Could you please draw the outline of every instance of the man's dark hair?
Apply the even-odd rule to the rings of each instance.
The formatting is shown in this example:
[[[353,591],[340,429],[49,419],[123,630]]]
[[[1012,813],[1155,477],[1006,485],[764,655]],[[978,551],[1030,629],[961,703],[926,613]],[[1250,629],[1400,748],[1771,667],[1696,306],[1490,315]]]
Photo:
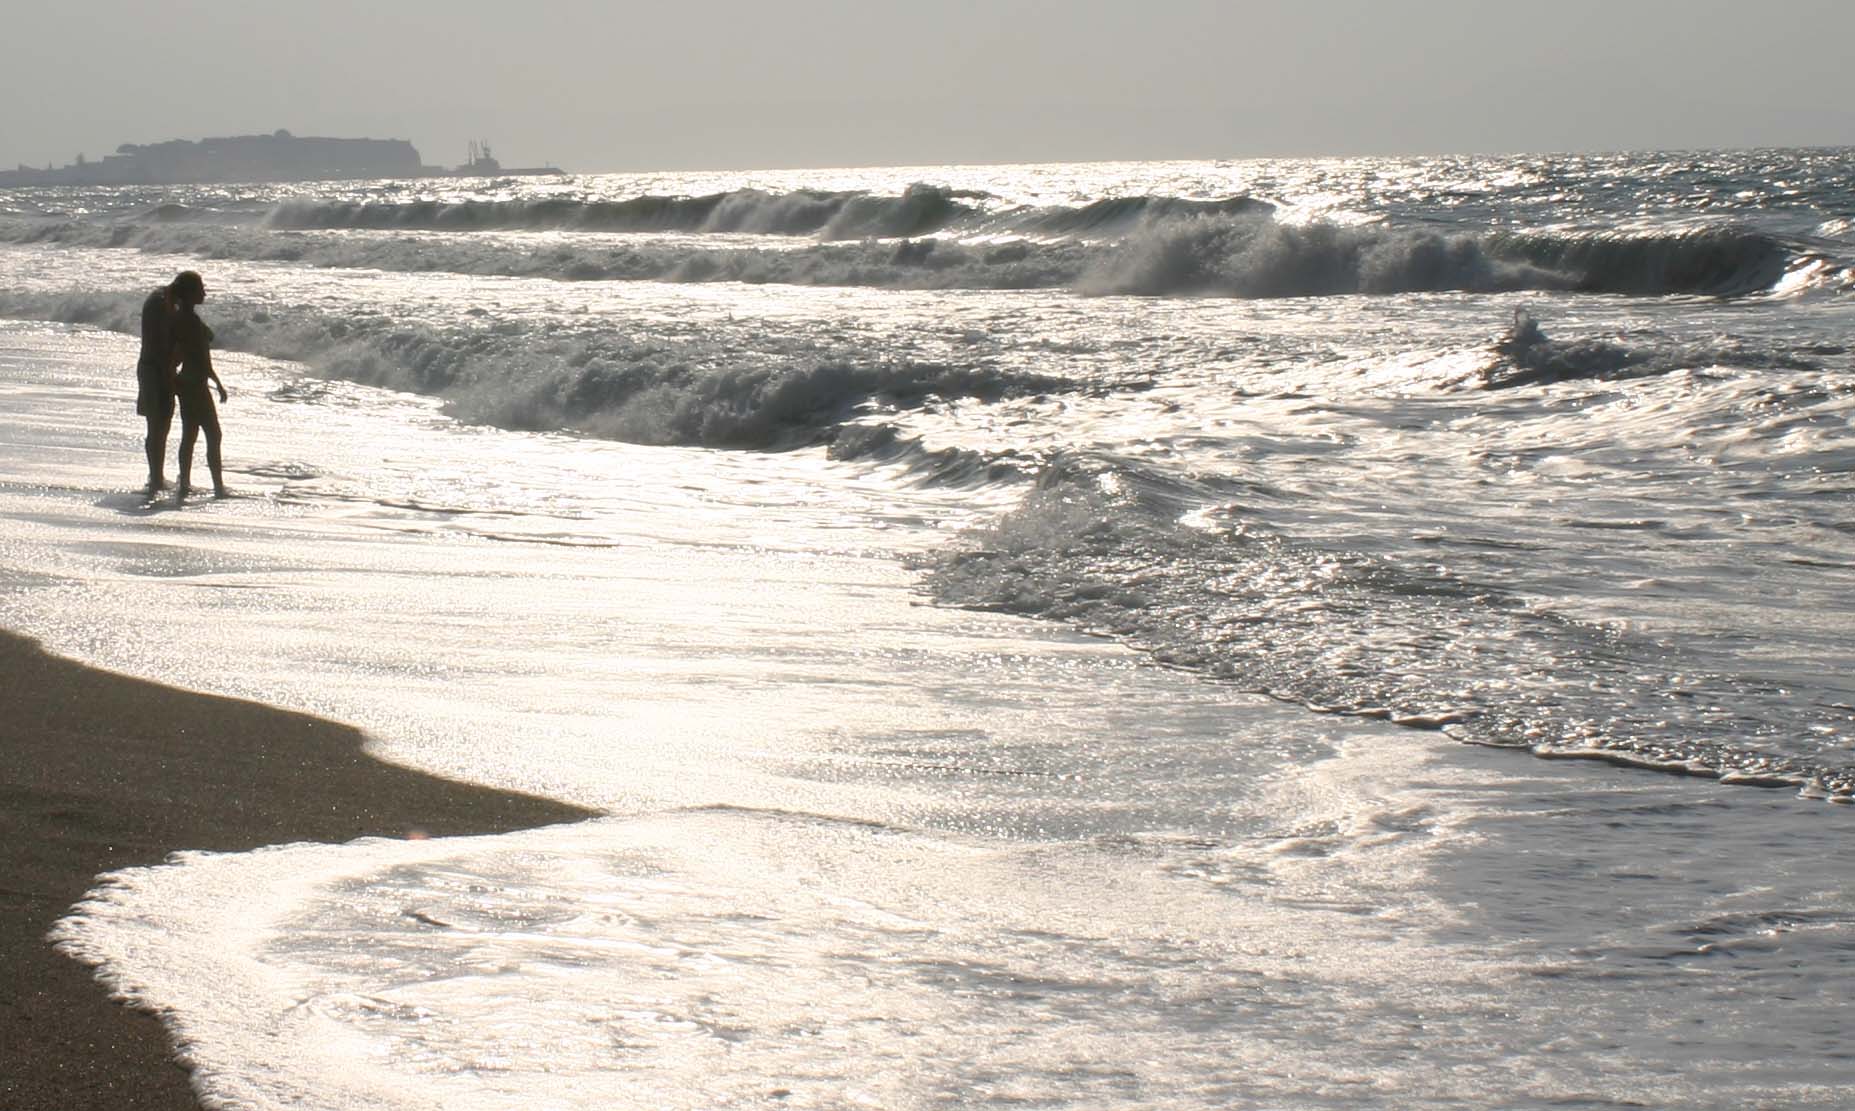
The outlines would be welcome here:
[[[204,292],[204,284],[201,275],[195,271],[187,270],[179,273],[170,284],[169,288],[175,296],[179,296],[187,294],[200,294]]]

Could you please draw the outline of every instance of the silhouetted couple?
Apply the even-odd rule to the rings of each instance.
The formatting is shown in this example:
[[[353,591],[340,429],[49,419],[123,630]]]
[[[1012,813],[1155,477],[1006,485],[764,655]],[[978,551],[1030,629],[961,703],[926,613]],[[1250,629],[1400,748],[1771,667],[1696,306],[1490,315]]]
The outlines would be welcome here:
[[[206,454],[216,496],[226,496],[221,457],[221,431],[211,393],[216,387],[220,403],[228,396],[212,365],[210,350],[213,333],[194,311],[206,298],[206,287],[199,273],[186,271],[148,296],[142,307],[142,344],[138,367],[137,413],[147,418],[145,446],[149,471],[148,493],[151,497],[167,486],[162,472],[167,440],[177,399],[184,429],[179,447],[177,498],[188,496],[194,447],[202,430],[206,438]]]

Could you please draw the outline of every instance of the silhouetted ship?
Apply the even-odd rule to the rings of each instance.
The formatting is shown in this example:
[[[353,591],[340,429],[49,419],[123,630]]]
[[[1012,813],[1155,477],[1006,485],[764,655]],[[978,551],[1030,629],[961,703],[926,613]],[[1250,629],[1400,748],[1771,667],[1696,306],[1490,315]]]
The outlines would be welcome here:
[[[428,172],[435,172],[450,176],[539,176],[564,174],[562,170],[553,166],[513,168],[505,168],[493,156],[487,140],[473,140],[468,145],[468,162],[448,171],[441,171],[428,167]]]
[[[279,182],[352,179],[562,174],[554,167],[504,169],[491,155],[487,143],[472,142],[469,162],[454,169],[425,165],[415,147],[408,140],[298,137],[283,129],[270,134],[169,141],[147,145],[125,144],[99,162],[82,157],[62,168],[36,169],[22,165],[15,171],[0,171],[0,187],[92,185],[160,185]]]

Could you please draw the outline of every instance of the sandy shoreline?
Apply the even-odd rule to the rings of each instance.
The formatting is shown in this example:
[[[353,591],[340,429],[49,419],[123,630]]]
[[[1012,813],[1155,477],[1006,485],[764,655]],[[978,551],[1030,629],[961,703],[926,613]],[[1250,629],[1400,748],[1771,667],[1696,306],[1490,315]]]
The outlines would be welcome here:
[[[238,850],[291,841],[343,842],[364,835],[404,836],[415,829],[436,836],[486,833],[574,820],[588,813],[563,803],[447,781],[379,762],[361,752],[362,735],[350,727],[249,702],[196,694],[90,668],[47,655],[32,641],[0,630],[0,689],[7,691],[0,721],[0,984],[0,1107],[8,1111],[198,1107],[185,1071],[175,1061],[167,1033],[155,1018],[110,1002],[88,967],[54,953],[44,935],[103,871],[158,862],[176,849]]]

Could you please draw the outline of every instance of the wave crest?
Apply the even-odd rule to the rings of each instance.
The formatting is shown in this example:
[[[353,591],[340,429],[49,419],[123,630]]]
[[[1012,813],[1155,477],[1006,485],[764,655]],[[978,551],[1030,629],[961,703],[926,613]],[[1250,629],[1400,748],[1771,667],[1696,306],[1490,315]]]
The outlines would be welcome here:
[[[1154,296],[1193,295],[1269,298],[1451,290],[1499,290],[1568,288],[1567,277],[1524,265],[1508,265],[1488,255],[1475,237],[1377,226],[1358,227],[1329,224],[1298,225],[1201,217],[1168,224],[1134,236],[1118,254],[1093,270],[1080,284],[1084,292]]]
[[[1389,225],[1283,224],[1271,221],[1199,217],[1167,223],[1130,237],[1120,252],[1094,268],[1080,283],[1087,292],[1157,296],[1200,295],[1258,298],[1457,291],[1475,292],[1566,291],[1653,295],[1687,294],[1740,296],[1772,289],[1797,265],[1799,250],[1772,236],[1732,226],[1661,233],[1467,233]]]
[[[1274,214],[1275,205],[1245,195],[1211,200],[1157,196],[1133,196],[1101,199],[1078,207],[1061,206],[1023,210],[1001,221],[1002,225],[1012,231],[1032,235],[1059,236],[1108,236],[1125,234],[1143,225],[1199,217],[1245,217],[1261,219]]]
[[[729,281],[906,289],[1070,289],[1093,295],[1270,298],[1445,292],[1561,291],[1646,296],[1834,295],[1855,289],[1855,267],[1823,254],[1824,244],[1792,241],[1731,225],[1663,232],[1475,232],[1395,225],[1283,224],[1246,198],[1204,202],[1143,198],[976,219],[967,202],[942,187],[916,186],[900,196],[738,192],[702,198],[647,198],[599,205],[557,200],[449,204],[279,206],[266,226],[226,225],[187,210],[123,222],[0,219],[0,241],[105,248],[127,247],[207,257],[302,262],[310,265],[581,280]],[[516,236],[319,234],[323,231],[587,227],[604,222],[633,231],[687,231],[688,236],[532,239]],[[787,247],[702,238],[702,232],[814,237],[815,242]],[[1046,238],[993,234],[1001,227],[1074,232]],[[1113,225],[1125,233],[1089,238]]]
[[[1578,235],[1504,234],[1491,237],[1488,248],[1494,255],[1548,272],[1573,276],[1577,291],[1634,294],[1700,294],[1736,297],[1772,288],[1792,266],[1797,250],[1773,236],[1732,225],[1659,233],[1608,232]]]
[[[897,198],[857,192],[799,191],[777,195],[750,189],[693,197],[648,195],[616,202],[553,197],[503,201],[326,202],[289,200],[273,208],[265,219],[269,227],[285,230],[548,231],[734,233],[800,236],[815,235],[828,239],[907,236],[934,232],[975,210],[952,189],[916,183]]]
[[[509,320],[484,328],[442,328],[361,314],[330,316],[310,311],[266,311],[227,298],[216,300],[213,320],[218,347],[301,363],[326,376],[441,397],[460,419],[525,430],[568,430],[639,443],[777,451],[832,439],[840,424],[869,402],[905,407],[933,398],[995,400],[1008,396],[1076,388],[1069,380],[990,367],[883,358],[832,346],[776,345],[756,351],[715,336],[676,342],[641,332],[595,330],[564,336]],[[0,315],[91,325],[132,335],[139,330],[140,296],[132,293],[0,294]]]

